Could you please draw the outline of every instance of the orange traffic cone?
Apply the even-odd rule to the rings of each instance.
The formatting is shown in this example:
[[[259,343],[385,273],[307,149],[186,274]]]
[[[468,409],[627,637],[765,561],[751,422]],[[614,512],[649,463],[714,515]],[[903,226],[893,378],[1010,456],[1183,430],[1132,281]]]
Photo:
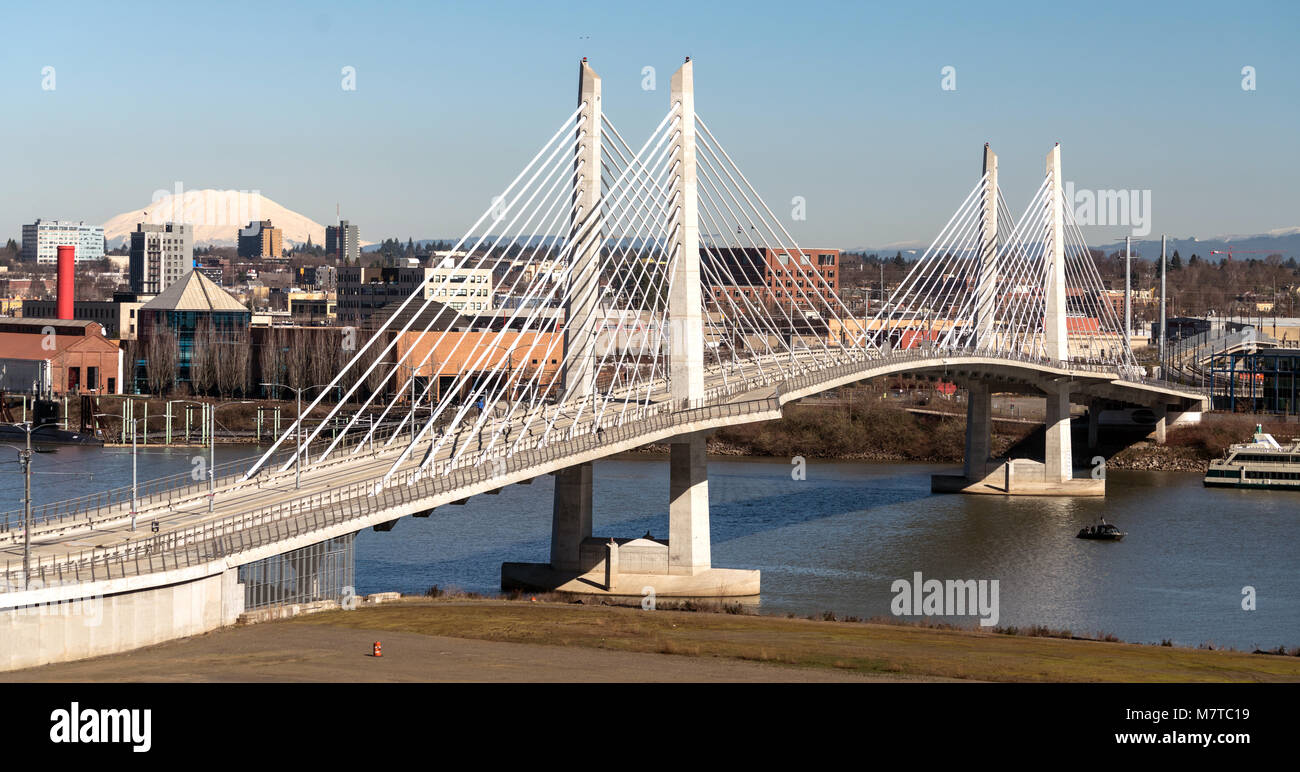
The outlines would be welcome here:
[[[382,657],[382,651],[381,642],[377,641],[373,645],[373,656],[379,658],[377,657]]]

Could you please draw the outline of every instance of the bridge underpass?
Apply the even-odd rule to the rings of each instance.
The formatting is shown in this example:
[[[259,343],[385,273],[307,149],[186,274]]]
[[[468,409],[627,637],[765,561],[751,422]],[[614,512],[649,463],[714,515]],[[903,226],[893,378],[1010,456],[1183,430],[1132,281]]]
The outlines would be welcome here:
[[[1108,305],[1099,300],[1100,279],[1060,193],[1060,148],[1049,153],[1045,180],[1018,220],[1011,217],[996,183],[996,157],[986,148],[980,181],[887,302],[875,312],[849,309],[812,256],[798,247],[695,111],[690,60],[673,76],[669,111],[639,150],[632,150],[601,110],[600,78],[582,61],[577,109],[452,250],[459,270],[517,260],[538,271],[507,269],[501,291],[513,301],[499,312],[459,315],[418,287],[360,348],[304,412],[308,415],[336,390],[344,394],[315,429],[289,429],[245,474],[225,477],[210,498],[196,485],[160,493],[134,512],[149,531],[130,531],[131,511],[126,505],[64,507],[59,517],[0,533],[7,558],[30,537],[31,563],[6,566],[6,591],[0,593],[0,636],[63,636],[44,649],[44,662],[101,651],[48,622],[33,629],[16,608],[89,597],[147,597],[201,584],[221,600],[197,625],[225,624],[238,606],[237,569],[365,529],[391,530],[394,522],[548,474],[556,474],[550,563],[503,565],[503,585],[597,593],[714,596],[758,594],[759,572],[712,566],[705,437],[719,427],[779,418],[784,404],[858,381],[902,373],[941,377],[970,388],[966,469],[950,490],[985,493],[995,461],[988,458],[989,393],[1043,393],[1048,399],[1048,450],[1040,470],[1015,469],[1013,484],[993,493],[1095,496],[1105,484],[1076,477],[1068,426],[1070,402],[1103,399],[1192,410],[1203,398],[1199,392],[1146,378]],[[593,461],[652,443],[671,444],[667,541],[593,535]],[[103,646],[130,646],[169,632],[161,620],[141,639],[136,618],[117,615]],[[465,371],[446,374],[435,355],[453,327],[487,332],[452,340]],[[788,290],[767,282],[751,294],[716,292],[764,269],[775,265]],[[554,309],[563,309],[561,335],[535,334],[512,348],[506,332],[554,332]],[[558,371],[518,366],[529,361],[559,361]],[[435,323],[449,313],[456,324]]]

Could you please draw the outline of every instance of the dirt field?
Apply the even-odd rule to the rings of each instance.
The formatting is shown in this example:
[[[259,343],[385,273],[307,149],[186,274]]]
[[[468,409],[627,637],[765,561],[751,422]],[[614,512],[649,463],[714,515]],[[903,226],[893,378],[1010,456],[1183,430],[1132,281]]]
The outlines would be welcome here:
[[[698,658],[661,654],[478,640],[388,631],[378,636],[372,631],[328,624],[275,622],[223,630],[130,653],[1,674],[0,681],[79,682],[588,682],[815,682],[918,680],[913,678],[848,673],[715,658]],[[383,656],[377,659],[370,654],[376,637],[382,642]]]
[[[1129,682],[1300,681],[1300,658],[903,626],[732,614],[497,600],[411,600],[389,605],[325,613],[229,629],[124,654],[1,674],[0,681],[283,681],[385,682],[390,681],[582,682],[625,681],[699,682],[991,680],[995,681],[1124,681]],[[372,642],[382,641],[383,657],[371,657]]]

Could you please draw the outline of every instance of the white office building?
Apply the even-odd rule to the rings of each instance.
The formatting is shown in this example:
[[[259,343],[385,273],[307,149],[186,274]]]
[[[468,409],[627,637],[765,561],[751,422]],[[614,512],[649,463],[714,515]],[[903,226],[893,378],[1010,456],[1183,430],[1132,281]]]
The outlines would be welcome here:
[[[22,239],[21,258],[25,261],[52,265],[57,263],[57,247],[63,245],[74,246],[76,263],[96,262],[104,257],[104,229],[100,226],[89,225],[83,222],[44,220],[38,219],[35,223],[22,225]]]
[[[427,296],[456,310],[470,316],[493,309],[493,271],[489,268],[477,268],[457,267],[455,259],[448,257],[442,259],[437,268],[427,268]]]
[[[139,223],[136,230],[130,234],[129,267],[131,292],[155,295],[161,293],[193,268],[193,225],[170,223],[162,224]]]

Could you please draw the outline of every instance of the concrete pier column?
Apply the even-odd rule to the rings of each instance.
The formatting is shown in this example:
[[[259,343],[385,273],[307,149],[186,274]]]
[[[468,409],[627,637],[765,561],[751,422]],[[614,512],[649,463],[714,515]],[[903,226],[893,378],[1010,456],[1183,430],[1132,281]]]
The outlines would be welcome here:
[[[601,181],[602,176],[601,157],[602,131],[601,108],[601,80],[583,58],[579,73],[579,105],[586,105],[580,115],[582,138],[578,144],[574,161],[573,194],[575,211],[571,218],[569,238],[575,245],[565,295],[564,352],[566,356],[563,377],[566,398],[585,397],[592,392],[595,376],[596,309],[599,298],[600,253],[602,244]]]
[[[551,567],[558,571],[569,571],[580,570],[580,548],[582,541],[592,535],[592,463],[586,463],[560,470],[555,476],[555,483],[551,546]]]
[[[1064,207],[1059,143],[1048,155],[1046,172],[1049,182],[1048,197],[1049,219],[1049,241],[1045,255],[1046,271],[1045,283],[1046,301],[1044,333],[1046,354],[1051,359],[1062,361],[1069,359],[1067,322],[1066,280],[1064,248]]]
[[[1070,423],[1070,383],[1057,383],[1047,392],[1045,421],[1046,425],[1045,468],[1046,482],[1061,482],[1072,479],[1073,468]]]
[[[671,347],[669,372],[671,393],[677,403],[704,397],[704,336],[702,312],[703,306],[699,248],[696,131],[693,84],[693,65],[688,59],[671,78],[671,103],[677,107],[680,120],[676,142],[679,170],[672,187],[675,236],[671,247],[675,253],[668,302]]]
[[[995,347],[995,320],[998,297],[998,204],[997,157],[986,142],[984,147],[983,170],[985,181],[981,195],[980,250],[978,277],[975,290],[975,345],[981,348]]]
[[[1153,434],[1156,443],[1162,445],[1166,443],[1168,408],[1167,404],[1160,404],[1155,407],[1153,411],[1156,416],[1156,422]]]
[[[705,432],[698,432],[683,438],[675,438],[671,445],[670,467],[669,574],[696,574],[711,568],[711,554]]]
[[[601,80],[584,58],[579,69],[579,105],[586,105],[580,114],[580,128],[584,135],[578,144],[574,161],[573,194],[575,211],[571,219],[569,238],[575,245],[565,296],[564,351],[566,355],[563,376],[564,399],[574,403],[591,397],[595,381],[595,332],[603,222],[601,218]],[[581,570],[580,544],[592,534],[592,464],[586,463],[558,471],[555,477],[550,567],[558,571]]]
[[[982,479],[985,475],[987,462],[991,454],[991,393],[987,384],[973,381],[968,387],[967,419],[965,440],[964,473],[968,480]]]
[[[1098,444],[1100,400],[1092,399],[1088,405],[1088,445],[1089,449],[1096,448]]]

